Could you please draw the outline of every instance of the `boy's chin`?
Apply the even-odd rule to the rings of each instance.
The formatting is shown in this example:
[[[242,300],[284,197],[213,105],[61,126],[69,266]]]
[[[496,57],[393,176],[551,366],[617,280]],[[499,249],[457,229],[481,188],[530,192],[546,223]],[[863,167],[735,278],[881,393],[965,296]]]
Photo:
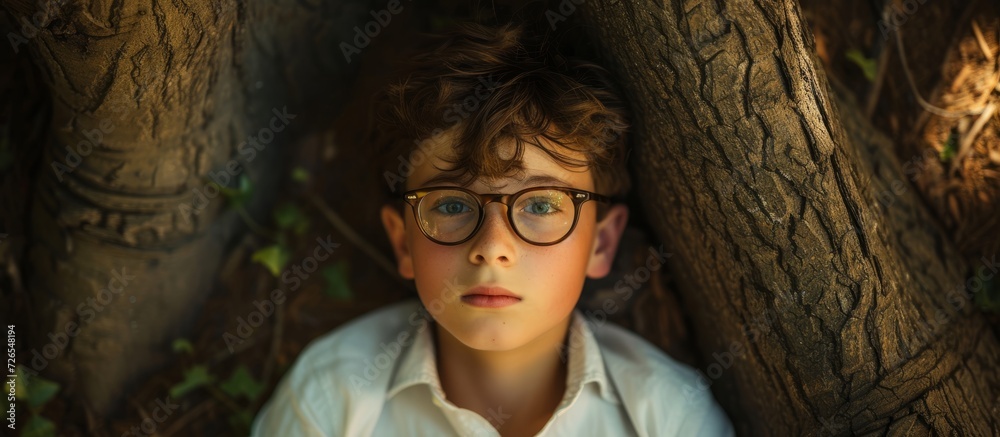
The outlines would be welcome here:
[[[492,351],[496,352],[507,351],[519,348],[530,340],[524,331],[524,327],[514,323],[510,320],[502,320],[498,317],[492,320],[488,317],[470,321],[459,321],[460,326],[454,326],[452,330],[442,325],[458,342],[471,349],[482,351]]]

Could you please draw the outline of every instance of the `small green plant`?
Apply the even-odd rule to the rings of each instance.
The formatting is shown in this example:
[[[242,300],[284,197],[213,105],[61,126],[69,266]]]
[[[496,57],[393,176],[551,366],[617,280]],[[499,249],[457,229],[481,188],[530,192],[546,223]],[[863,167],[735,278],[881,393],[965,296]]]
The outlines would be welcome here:
[[[991,277],[990,279],[984,280],[982,289],[977,293],[976,293],[974,301],[979,308],[989,312],[1000,313],[1000,281],[998,281],[996,277]]]
[[[956,130],[952,130],[945,142],[939,156],[940,162],[945,163],[950,162],[955,155],[957,151],[957,143],[958,139]]]
[[[257,262],[263,265],[276,277],[280,275],[285,266],[288,262],[290,257],[290,252],[286,245],[280,243],[265,247],[254,252],[252,256],[252,261]]]
[[[206,364],[196,364],[184,370],[184,378],[169,389],[170,397],[179,399],[199,389],[203,389],[218,400],[230,410],[228,421],[238,435],[248,435],[252,424],[253,414],[252,408],[266,388],[263,383],[255,379],[248,368],[242,364],[236,367],[225,380],[220,380],[213,374]],[[181,338],[174,341],[172,346],[175,353],[184,353],[193,356],[193,348],[189,341]]]
[[[309,180],[310,175],[308,171],[300,167],[297,167],[292,170],[291,176],[292,180],[297,182],[304,183]]]
[[[295,234],[300,236],[309,230],[310,223],[308,218],[294,203],[285,203],[275,210],[274,215],[275,221],[280,230],[290,230]]]
[[[244,221],[253,232],[266,238],[274,243],[259,249],[252,254],[251,260],[260,264],[267,268],[275,277],[279,276],[287,264],[293,251],[288,243],[291,239],[290,235],[301,236],[308,232],[310,225],[310,219],[295,203],[285,202],[273,211],[274,221],[278,228],[275,232],[263,227],[254,220],[245,209],[246,204],[253,194],[253,187],[245,173],[239,179],[236,188],[223,187],[216,185],[227,200],[229,206],[237,210]],[[309,178],[308,172],[301,168],[295,168],[291,175],[292,179],[299,182],[306,182]]]
[[[59,392],[60,388],[58,383],[40,377],[18,365],[15,370],[14,386],[15,399],[27,406],[30,413],[25,423],[21,436],[26,437],[42,437],[55,436],[57,431],[55,423],[41,415],[42,408]],[[10,381],[5,383],[5,392],[10,394]],[[29,379],[29,373],[33,374]]]
[[[342,300],[350,300],[352,295],[347,276],[348,276],[349,267],[346,261],[341,260],[331,266],[325,267],[322,272],[326,285],[324,289],[324,294],[335,299]]]
[[[845,54],[848,60],[849,60],[856,64],[862,71],[866,79],[870,82],[874,82],[877,70],[877,65],[875,60],[867,57],[858,49],[850,49]]]

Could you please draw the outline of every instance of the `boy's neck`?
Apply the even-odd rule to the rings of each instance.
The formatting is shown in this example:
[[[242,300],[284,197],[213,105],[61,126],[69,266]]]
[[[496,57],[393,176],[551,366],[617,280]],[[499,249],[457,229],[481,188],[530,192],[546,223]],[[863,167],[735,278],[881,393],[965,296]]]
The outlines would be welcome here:
[[[544,415],[543,425],[558,406],[566,390],[567,364],[561,357],[569,356],[559,352],[565,347],[571,314],[553,328],[526,345],[514,350],[500,352],[475,350],[464,345],[438,324],[434,324],[435,349],[438,372],[446,398],[457,406],[475,411],[487,419],[495,417],[489,410],[516,417],[522,411],[521,419],[534,415]]]

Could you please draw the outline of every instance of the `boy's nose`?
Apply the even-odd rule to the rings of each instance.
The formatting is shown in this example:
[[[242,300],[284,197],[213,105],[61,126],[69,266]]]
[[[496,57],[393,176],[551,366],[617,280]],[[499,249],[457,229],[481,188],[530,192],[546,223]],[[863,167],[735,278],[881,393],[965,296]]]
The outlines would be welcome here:
[[[488,263],[498,263],[502,265],[509,265],[514,255],[516,235],[508,222],[505,209],[507,206],[497,202],[493,202],[484,206],[484,216],[483,223],[473,238],[473,242],[470,252],[470,261],[475,264]]]

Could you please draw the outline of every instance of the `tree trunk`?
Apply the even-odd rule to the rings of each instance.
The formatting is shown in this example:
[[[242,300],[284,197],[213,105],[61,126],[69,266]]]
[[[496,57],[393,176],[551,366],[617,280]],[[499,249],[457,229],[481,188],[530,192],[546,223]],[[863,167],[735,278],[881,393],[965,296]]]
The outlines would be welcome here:
[[[750,435],[855,434],[930,434],[997,435],[999,419],[998,339],[970,300],[969,292],[995,262],[967,266],[908,185],[890,142],[859,117],[857,103],[836,99],[813,53],[813,41],[796,3],[790,0],[770,3],[722,0],[708,3],[591,1],[578,6],[596,45],[624,85],[635,112],[636,139],[632,162],[649,223],[674,254],[670,261],[684,304],[695,326],[705,378],[742,433]]]
[[[100,416],[120,409],[130,388],[151,371],[168,363],[169,341],[187,331],[214,282],[221,258],[232,238],[244,230],[238,211],[227,207],[215,184],[236,188],[239,177],[248,175],[254,194],[246,207],[251,216],[263,216],[277,191],[284,148],[338,106],[353,70],[338,44],[354,39],[354,23],[365,23],[369,9],[362,1],[318,2],[279,0],[268,2],[38,2],[11,1],[2,5],[13,19],[16,51],[29,49],[51,89],[53,112],[51,135],[36,176],[26,263],[26,288],[31,292],[34,341],[29,368],[57,379]]]

